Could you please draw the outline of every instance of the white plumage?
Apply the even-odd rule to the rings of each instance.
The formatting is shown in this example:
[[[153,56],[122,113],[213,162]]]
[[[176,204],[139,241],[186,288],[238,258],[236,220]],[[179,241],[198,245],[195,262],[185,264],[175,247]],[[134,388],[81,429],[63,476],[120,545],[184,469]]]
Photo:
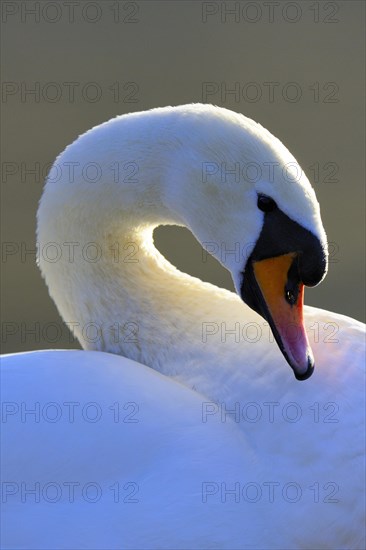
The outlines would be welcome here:
[[[84,349],[124,355],[127,359],[103,353],[50,351],[3,357],[8,403],[59,403],[63,408],[60,422],[21,423],[21,409],[7,409],[5,479],[18,484],[19,492],[7,495],[5,509],[9,518],[3,532],[6,548],[363,548],[364,486],[364,325],[352,319],[312,308],[305,308],[305,322],[317,365],[312,379],[301,383],[295,380],[270,334],[268,324],[233,294],[178,272],[153,246],[152,229],[161,223],[186,225],[202,244],[212,243],[217,258],[230,270],[238,293],[244,265],[260,235],[264,215],[256,206],[257,193],[269,194],[286,215],[311,232],[327,247],[315,194],[305,175],[296,169],[290,183],[283,168],[293,172],[296,162],[284,146],[260,126],[241,115],[210,106],[196,105],[162,109],[120,117],[87,132],[59,156],[55,164],[62,176],[48,180],[38,213],[39,262],[51,295],[65,321],[71,324]],[[94,482],[100,485],[104,498],[92,504],[81,497],[70,504],[65,490],[58,502],[21,502],[21,482],[34,483]],[[68,421],[64,402],[98,403],[103,413],[98,422]],[[263,172],[256,181],[223,177],[224,169],[255,162]],[[137,423],[113,422],[113,403],[137,403]],[[126,487],[125,493],[137,488],[137,502],[113,502],[113,483]],[[49,242],[57,242],[65,252],[56,263],[41,254]],[[239,242],[240,257],[223,251],[234,250]],[[280,167],[268,177],[265,167]],[[95,331],[92,336],[84,328],[89,324]],[[94,262],[90,251],[101,254]],[[70,261],[70,243],[75,243]]]

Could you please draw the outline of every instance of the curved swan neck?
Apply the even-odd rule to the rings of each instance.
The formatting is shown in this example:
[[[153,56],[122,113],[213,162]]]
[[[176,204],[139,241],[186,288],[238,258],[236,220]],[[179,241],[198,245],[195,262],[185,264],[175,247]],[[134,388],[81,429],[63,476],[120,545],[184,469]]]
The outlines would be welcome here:
[[[126,185],[102,185],[89,189],[82,183],[75,183],[72,187],[67,181],[62,189],[51,189],[52,184],[48,184],[39,212],[38,238],[41,251],[47,249],[47,243],[56,242],[63,253],[56,263],[49,262],[44,254],[40,254],[39,262],[50,292],[64,320],[72,329],[84,349],[93,349],[121,354],[158,369],[160,355],[172,338],[188,332],[190,323],[200,320],[200,301],[207,285],[196,279],[180,272],[162,256],[153,244],[153,230],[158,225],[175,223],[181,225],[181,221],[161,203],[163,188],[155,184],[153,202],[151,183],[141,180],[134,195]],[[60,200],[56,201],[55,194],[62,193]]]
[[[42,250],[45,244],[53,242],[64,250],[72,249],[72,261],[69,253],[62,254],[57,262],[49,262],[41,253],[39,263],[50,292],[64,320],[74,324],[74,330],[84,348],[104,350],[122,354],[157,368],[159,362],[169,364],[163,356],[182,335],[199,341],[201,320],[219,319],[224,310],[231,307],[232,295],[214,287],[177,271],[153,246],[152,229],[160,224],[175,224],[187,226],[201,243],[224,244],[226,250],[240,250],[240,259],[233,253],[218,258],[231,273],[235,286],[239,289],[246,260],[258,239],[263,225],[263,216],[256,206],[258,193],[270,194],[285,212],[292,211],[295,220],[302,219],[304,227],[317,226],[322,236],[319,208],[310,184],[304,175],[296,185],[285,185],[280,170],[275,173],[273,181],[267,181],[263,170],[258,181],[230,176],[230,169],[238,164],[255,161],[261,169],[267,164],[282,166],[295,160],[283,145],[267,131],[242,115],[208,105],[193,105],[155,110],[118,117],[87,132],[66,148],[56,161],[56,178],[49,177],[38,211],[38,241]],[[137,340],[129,341],[114,335],[115,328],[127,323],[135,323],[139,335]],[[100,338],[85,340],[83,329],[89,323],[95,323],[101,330]]]

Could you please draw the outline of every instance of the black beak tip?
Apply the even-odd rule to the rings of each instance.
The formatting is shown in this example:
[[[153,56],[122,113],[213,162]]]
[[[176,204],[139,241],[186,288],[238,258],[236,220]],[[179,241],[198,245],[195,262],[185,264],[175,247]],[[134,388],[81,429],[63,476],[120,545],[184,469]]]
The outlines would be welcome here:
[[[293,369],[294,371],[295,378],[300,381],[303,381],[308,379],[309,378],[310,378],[314,371],[314,363],[311,357],[308,357],[308,366],[307,370],[303,373],[299,373],[294,370],[296,369]]]

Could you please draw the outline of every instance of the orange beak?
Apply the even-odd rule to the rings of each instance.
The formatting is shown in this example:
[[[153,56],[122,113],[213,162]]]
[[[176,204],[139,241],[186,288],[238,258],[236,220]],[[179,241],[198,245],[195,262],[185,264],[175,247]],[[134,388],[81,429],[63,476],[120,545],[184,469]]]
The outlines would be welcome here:
[[[289,277],[294,266],[296,272],[297,253],[288,253],[283,255],[253,262],[253,271],[262,299],[263,314],[269,323],[275,338],[280,349],[292,367],[297,379],[302,380],[307,378],[312,374],[314,366],[314,360],[304,326],[303,317],[304,284],[296,278]]]

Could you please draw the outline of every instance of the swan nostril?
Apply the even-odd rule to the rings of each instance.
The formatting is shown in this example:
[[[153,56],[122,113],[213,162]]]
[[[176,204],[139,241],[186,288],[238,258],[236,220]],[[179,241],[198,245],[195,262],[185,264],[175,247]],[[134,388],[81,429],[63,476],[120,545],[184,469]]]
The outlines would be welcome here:
[[[300,288],[300,277],[298,267],[298,257],[299,256],[295,255],[290,268],[287,274],[287,281],[284,288],[284,295],[285,299],[290,306],[292,306],[296,304],[298,300],[299,296]]]
[[[285,298],[287,302],[291,305],[294,305],[296,302],[297,298],[292,290],[285,290]]]

